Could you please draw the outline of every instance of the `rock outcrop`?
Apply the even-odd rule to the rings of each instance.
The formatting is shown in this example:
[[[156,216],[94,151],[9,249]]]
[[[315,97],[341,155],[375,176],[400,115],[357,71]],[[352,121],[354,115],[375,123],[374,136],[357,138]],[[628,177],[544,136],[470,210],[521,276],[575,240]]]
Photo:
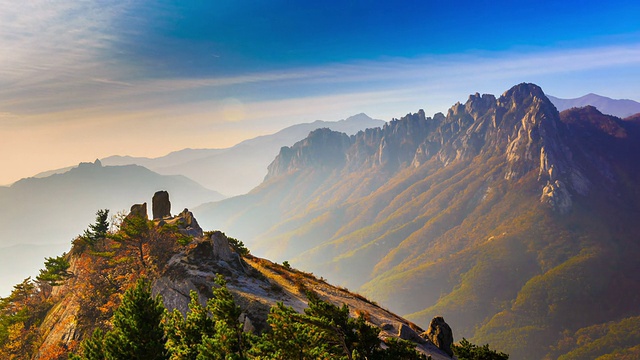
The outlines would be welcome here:
[[[188,236],[199,237],[203,237],[203,232],[192,212],[185,208],[181,213],[174,217],[166,220],[167,223],[173,224],[177,225],[181,233]]]
[[[306,139],[298,142],[291,147],[283,147],[277,157],[268,167],[268,173],[265,180],[290,172],[303,167],[314,166],[318,167],[331,168],[338,167],[345,164],[345,152],[351,145],[351,139],[348,135],[325,128],[321,128],[311,132]]]
[[[549,182],[543,189],[540,201],[543,203],[547,204],[553,209],[562,214],[568,213],[570,211],[572,204],[571,196],[567,190],[566,186],[559,180],[557,180],[553,183]]]
[[[421,343],[419,342],[424,342],[424,338],[423,338],[414,330],[408,325],[401,322],[398,326],[398,331],[397,336],[398,338],[414,342]]]
[[[232,250],[227,238],[220,232],[214,232],[211,237],[211,239],[213,246],[213,254],[214,258],[228,262],[232,260],[234,257],[235,252]]]
[[[142,204],[135,204],[131,206],[130,211],[127,217],[141,217],[148,220],[147,204],[146,202]]]
[[[169,195],[167,191],[157,191],[153,196],[152,201],[152,205],[153,219],[162,219],[167,217],[171,217],[171,204],[169,199]]]
[[[451,347],[453,343],[453,335],[452,331],[450,327],[445,321],[443,317],[439,316],[433,318],[426,332],[424,332],[421,336],[430,340],[434,344],[441,350],[448,354],[449,356],[453,356],[453,352]]]

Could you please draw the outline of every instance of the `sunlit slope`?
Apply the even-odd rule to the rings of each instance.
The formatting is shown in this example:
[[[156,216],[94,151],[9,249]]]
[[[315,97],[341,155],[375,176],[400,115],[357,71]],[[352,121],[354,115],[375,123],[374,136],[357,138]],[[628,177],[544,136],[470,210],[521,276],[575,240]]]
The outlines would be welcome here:
[[[560,115],[538,86],[522,83],[499,97],[472,95],[465,104],[455,104],[446,115],[436,114],[432,119],[419,112],[391,122],[380,130],[369,130],[348,138],[328,130],[315,132],[293,147],[284,149],[271,165],[267,180],[245,197],[233,198],[198,209],[201,218],[246,239],[256,252],[300,267],[359,290],[424,325],[434,314],[442,314],[457,330],[456,337],[473,337],[479,342],[489,342],[519,358],[541,358],[550,352],[562,332],[635,315],[639,300],[640,278],[637,266],[640,205],[638,159],[640,139],[637,122],[603,115],[592,107],[568,110]]]

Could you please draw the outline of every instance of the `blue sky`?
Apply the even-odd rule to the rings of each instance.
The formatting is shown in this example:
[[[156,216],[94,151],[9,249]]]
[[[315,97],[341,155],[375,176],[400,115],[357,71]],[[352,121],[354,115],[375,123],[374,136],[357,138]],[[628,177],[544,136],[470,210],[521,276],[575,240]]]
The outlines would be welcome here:
[[[159,156],[183,148],[216,148],[230,146],[244,139],[271,132],[296,123],[317,120],[338,120],[360,112],[386,120],[423,108],[429,114],[445,110],[457,101],[464,102],[471,92],[499,94],[521,81],[538,83],[548,94],[569,99],[592,92],[615,98],[640,99],[637,85],[640,72],[640,8],[637,1],[457,1],[319,1],[116,1],[36,0],[23,2],[0,0],[0,132],[1,185],[41,171],[111,155]]]

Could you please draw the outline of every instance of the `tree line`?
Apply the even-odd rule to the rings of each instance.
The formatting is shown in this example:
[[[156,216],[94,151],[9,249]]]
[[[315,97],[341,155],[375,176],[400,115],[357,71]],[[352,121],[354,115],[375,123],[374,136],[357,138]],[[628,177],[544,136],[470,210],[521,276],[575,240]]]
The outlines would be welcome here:
[[[416,351],[414,343],[397,339],[380,340],[378,328],[367,323],[363,317],[351,318],[346,304],[340,307],[324,301],[313,292],[308,292],[308,307],[302,314],[281,303],[272,307],[267,319],[269,330],[260,335],[244,331],[244,325],[240,320],[242,310],[235,302],[222,276],[218,275],[215,281],[218,286],[213,288],[213,296],[204,306],[199,303],[197,292],[191,291],[189,309],[185,317],[177,310],[170,312],[165,309],[159,296],[152,297],[149,281],[139,280],[134,287],[125,292],[120,307],[116,310],[112,319],[113,328],[106,332],[96,329],[92,336],[82,342],[79,353],[71,355],[70,359],[77,360],[127,359],[154,360],[168,359],[195,360],[219,359],[230,360],[261,359],[288,360],[292,359],[387,360],[395,359],[426,360],[426,356]]]

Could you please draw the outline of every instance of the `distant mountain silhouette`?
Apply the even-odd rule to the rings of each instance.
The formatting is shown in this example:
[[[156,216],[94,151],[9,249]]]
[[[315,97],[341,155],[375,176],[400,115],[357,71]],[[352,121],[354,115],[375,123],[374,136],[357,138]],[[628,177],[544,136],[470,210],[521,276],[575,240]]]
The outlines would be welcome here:
[[[340,121],[318,121],[290,126],[274,134],[262,136],[247,140],[227,149],[186,149],[155,159],[119,157],[110,157],[101,160],[106,164],[136,164],[144,166],[159,173],[168,175],[177,174],[186,176],[208,188],[218,191],[227,196],[244,194],[261,183],[267,172],[267,167],[283,146],[289,146],[302,139],[315,129],[327,127],[337,131],[353,134],[363,129],[382,126],[385,121],[372,119],[364,114],[359,114]]]
[[[247,194],[194,208],[203,227],[224,229],[229,235],[244,239],[254,253],[289,263],[362,292],[423,326],[436,314],[442,314],[456,331],[456,338],[471,337],[475,343],[489,343],[519,359],[555,358],[580,348],[582,330],[615,329],[611,322],[638,323],[625,318],[640,316],[640,248],[638,244],[640,204],[638,155],[640,151],[640,123],[603,114],[592,106],[559,112],[537,85],[520,83],[499,97],[477,94],[430,118],[422,111],[351,136],[326,129],[317,130],[293,146],[284,148],[270,166],[265,182]],[[639,345],[633,337],[610,346],[600,353],[581,352],[584,359]]]
[[[548,96],[549,100],[554,104],[559,111],[561,111],[576,107],[594,106],[602,113],[624,118],[640,112],[640,103],[632,100],[624,99],[613,99],[595,94],[591,93],[575,99],[564,99]]]
[[[327,128],[349,134],[354,134],[367,128],[379,127],[384,125],[385,121],[373,119],[365,114],[361,113],[340,121],[326,121],[318,120],[311,123],[298,124],[288,127],[273,134],[261,136],[246,140],[230,148],[218,149],[183,149],[158,158],[137,157],[116,155],[101,159],[103,165],[140,165],[160,174],[167,175],[183,175],[195,181],[209,189],[217,191],[226,196],[232,196],[246,193],[261,183],[267,173],[267,167],[283,146],[290,146],[304,138],[312,131],[319,128]],[[39,173],[33,177],[44,177],[65,172],[75,167],[74,166]]]
[[[140,166],[135,165],[121,166],[102,166],[98,161],[94,163],[83,163],[67,172],[43,178],[29,178],[20,180],[9,187],[0,187],[0,247],[6,260],[0,268],[0,289],[6,294],[12,285],[37,272],[37,268],[28,271],[24,266],[23,255],[31,245],[46,246],[66,245],[58,248],[65,249],[73,238],[94,222],[96,211],[100,209],[111,209],[111,215],[123,210],[128,211],[133,202],[146,202],[149,195],[158,190],[167,190],[171,192],[172,212],[177,213],[186,207],[191,208],[201,203],[224,198],[218,193],[207,189],[185,177],[160,175]],[[42,264],[43,259],[37,261]]]

